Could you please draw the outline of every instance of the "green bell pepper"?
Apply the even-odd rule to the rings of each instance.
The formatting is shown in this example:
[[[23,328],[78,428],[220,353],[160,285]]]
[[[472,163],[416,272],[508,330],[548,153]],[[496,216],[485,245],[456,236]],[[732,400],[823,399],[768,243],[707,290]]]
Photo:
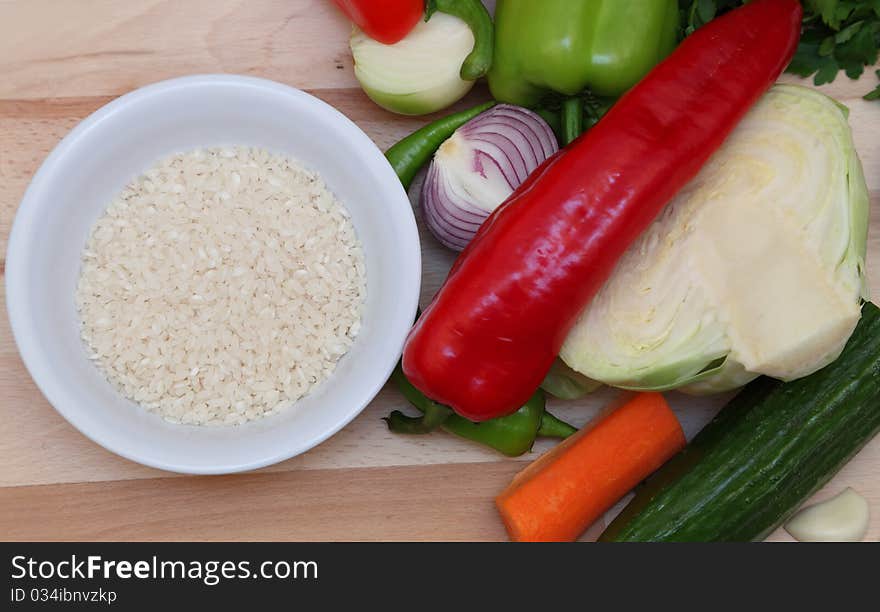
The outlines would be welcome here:
[[[575,96],[587,90],[598,96],[619,96],[641,79],[656,64],[672,51],[676,44],[680,18],[678,0],[498,0],[495,15],[495,49],[493,63],[488,75],[489,85],[495,100],[534,108],[550,93]]]

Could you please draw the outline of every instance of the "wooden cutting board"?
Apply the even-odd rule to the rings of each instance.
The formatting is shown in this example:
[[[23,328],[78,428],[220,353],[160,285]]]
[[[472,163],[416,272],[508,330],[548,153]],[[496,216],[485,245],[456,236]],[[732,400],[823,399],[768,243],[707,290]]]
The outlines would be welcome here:
[[[109,453],[74,430],[43,398],[20,361],[6,315],[0,322],[0,539],[199,540],[494,540],[506,538],[491,501],[519,469],[549,445],[542,441],[529,456],[514,460],[442,433],[421,437],[391,436],[380,418],[405,402],[388,386],[356,420],[336,436],[304,455],[254,473],[219,477],[186,477],[146,468]],[[427,119],[397,117],[378,108],[363,95],[354,78],[347,43],[349,24],[324,0],[143,0],[135,3],[118,0],[6,0],[0,3],[0,204],[0,248],[3,254],[16,208],[31,176],[54,145],[79,121],[116,96],[160,79],[196,73],[229,72],[270,78],[311,92],[346,113],[383,148],[423,124]],[[842,77],[823,90],[850,106],[854,135],[871,191],[872,213],[868,268],[872,287],[880,288],[880,104],[859,99],[875,82],[872,74],[857,83]],[[874,511],[868,540],[880,539],[880,437],[876,438],[817,496],[820,500],[851,485],[868,498]],[[424,275],[423,306],[441,283],[454,257],[423,232]],[[689,435],[693,435],[716,411],[725,398],[699,399],[669,395]],[[554,402],[551,409],[576,425],[584,424],[615,393],[607,390],[581,402]],[[488,96],[480,88],[459,105],[470,105]],[[790,539],[781,529],[771,539]],[[586,539],[605,524],[601,520]]]

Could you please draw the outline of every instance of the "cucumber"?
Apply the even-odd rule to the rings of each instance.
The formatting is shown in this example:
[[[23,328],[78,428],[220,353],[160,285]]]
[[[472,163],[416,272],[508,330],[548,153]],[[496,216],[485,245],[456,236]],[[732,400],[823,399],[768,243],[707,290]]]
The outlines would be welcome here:
[[[811,375],[785,384],[765,377],[750,383],[696,436],[689,446],[665,465],[638,490],[633,500],[600,536],[600,541],[747,541],[764,539],[790,516],[798,507],[846,464],[880,429],[880,309],[870,302],[862,307],[862,317],[841,356],[834,363]]]

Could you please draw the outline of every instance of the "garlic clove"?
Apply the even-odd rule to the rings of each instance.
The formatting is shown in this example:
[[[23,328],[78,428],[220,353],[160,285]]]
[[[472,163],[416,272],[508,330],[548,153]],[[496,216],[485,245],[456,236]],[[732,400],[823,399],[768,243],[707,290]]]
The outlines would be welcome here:
[[[869,506],[867,500],[851,488],[846,488],[843,492],[829,499],[817,504],[800,510],[786,523],[785,530],[800,542],[851,542],[860,541],[866,534],[869,524]]]

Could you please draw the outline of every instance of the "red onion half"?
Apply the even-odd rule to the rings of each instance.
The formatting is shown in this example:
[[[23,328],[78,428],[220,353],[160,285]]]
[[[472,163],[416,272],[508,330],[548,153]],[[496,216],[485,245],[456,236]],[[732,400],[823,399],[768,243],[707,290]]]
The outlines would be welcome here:
[[[545,160],[558,150],[558,143],[550,126],[534,112],[522,107],[500,104],[479,115],[461,127],[440,146],[430,165],[421,191],[421,204],[426,225],[439,241],[450,249],[461,251],[473,237],[482,222]]]

